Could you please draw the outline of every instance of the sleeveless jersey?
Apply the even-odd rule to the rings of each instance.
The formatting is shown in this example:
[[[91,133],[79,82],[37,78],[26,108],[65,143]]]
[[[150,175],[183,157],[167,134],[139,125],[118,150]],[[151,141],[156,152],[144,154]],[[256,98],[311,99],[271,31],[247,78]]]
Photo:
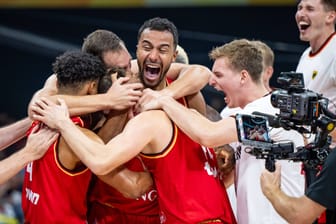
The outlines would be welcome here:
[[[312,54],[310,47],[303,53],[301,57],[296,71],[304,74],[305,89],[306,88],[316,92],[324,94],[322,95],[329,99],[329,109],[334,113],[336,113],[336,50],[336,33],[333,33],[327,40],[323,45],[316,53]]]
[[[211,223],[215,220],[222,220],[223,223],[236,223],[226,192],[225,188],[219,178],[216,158],[213,149],[201,146],[193,141],[176,126],[173,123],[173,136],[170,143],[161,153],[155,154],[140,154],[148,170],[152,173],[155,184],[158,191],[158,198],[160,209],[160,215],[161,223],[176,223],[180,224],[185,223]]]
[[[91,171],[87,169],[77,172],[72,172],[67,170],[59,163],[58,154],[58,148],[59,138],[49,148],[45,155],[40,159],[30,163],[26,166],[22,194],[22,206],[26,223],[63,223],[82,224],[86,223],[87,203],[86,197],[89,184],[91,177]],[[82,127],[85,125],[79,117],[72,118],[74,123]],[[39,124],[35,121],[32,126],[32,127]],[[31,133],[29,129],[28,134]]]
[[[155,224],[159,223],[159,212],[157,198],[157,192],[155,188],[152,188],[138,199],[137,200],[124,197],[119,191],[105,183],[98,178],[94,178],[89,196],[89,211],[88,215],[89,223],[101,224],[112,223],[116,221],[119,223],[138,223]],[[140,157],[135,157],[125,164],[128,169],[134,171],[145,171]],[[181,104],[186,106],[188,102],[183,98],[177,99]],[[166,78],[166,84],[169,85],[175,80]]]
[[[93,184],[92,190],[89,195],[89,223],[102,224],[115,222],[128,224],[131,223],[138,223],[155,224],[159,223],[159,212],[157,198],[157,190],[153,187],[138,199],[132,199],[124,197],[121,193],[111,186],[105,183],[96,177],[92,184]],[[136,171],[145,171],[140,157],[135,157],[126,163],[125,165],[129,170]]]

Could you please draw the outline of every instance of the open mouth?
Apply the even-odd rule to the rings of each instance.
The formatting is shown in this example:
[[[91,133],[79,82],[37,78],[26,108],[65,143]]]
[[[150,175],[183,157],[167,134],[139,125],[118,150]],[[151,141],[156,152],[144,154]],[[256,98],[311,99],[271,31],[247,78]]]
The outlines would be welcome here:
[[[300,24],[299,25],[300,31],[304,31],[308,29],[310,26],[310,24],[306,22],[302,21],[298,23]]]
[[[160,74],[160,66],[156,65],[149,64],[145,66],[145,74],[144,74],[146,79],[150,80],[154,80],[158,78]]]

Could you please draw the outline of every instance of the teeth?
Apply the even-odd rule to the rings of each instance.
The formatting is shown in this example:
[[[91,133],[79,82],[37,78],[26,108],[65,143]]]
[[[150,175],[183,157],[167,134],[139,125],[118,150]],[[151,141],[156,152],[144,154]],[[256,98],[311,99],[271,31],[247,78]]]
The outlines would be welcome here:
[[[304,21],[300,21],[299,24],[299,25],[303,25],[308,26],[310,24]]]
[[[150,68],[158,68],[160,67],[156,65],[152,65],[148,64],[146,66]]]

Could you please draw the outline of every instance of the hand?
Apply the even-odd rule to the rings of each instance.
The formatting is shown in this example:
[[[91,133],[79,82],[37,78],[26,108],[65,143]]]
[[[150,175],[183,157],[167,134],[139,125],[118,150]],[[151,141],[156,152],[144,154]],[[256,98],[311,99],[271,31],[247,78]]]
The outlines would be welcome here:
[[[138,113],[149,110],[157,109],[161,109],[161,106],[159,101],[165,96],[162,91],[158,91],[147,88],[143,90],[143,94],[141,98],[139,100],[135,107],[135,112]]]
[[[57,86],[57,79],[56,74],[52,74],[52,75],[48,77],[48,78],[45,82],[43,88],[39,90],[36,92],[35,93],[29,103],[28,108],[28,116],[32,119],[33,119],[33,115],[32,106],[34,106],[36,101],[43,97],[49,96],[56,95],[58,91]]]
[[[225,145],[218,147],[216,147],[215,150],[218,166],[221,173],[224,177],[230,173],[235,167],[234,149],[229,145]]]
[[[25,151],[32,155],[32,160],[35,160],[41,158],[45,153],[53,142],[55,142],[59,135],[60,134],[56,132],[45,126],[43,126],[40,130],[38,125],[37,125],[32,129],[31,133],[27,139],[26,145],[23,150],[27,150]]]
[[[276,162],[275,165],[275,171],[273,172],[269,172],[269,171],[265,169],[262,173],[260,178],[260,182],[262,191],[267,198],[269,198],[272,193],[277,191],[280,190],[281,184],[281,167],[280,163]]]
[[[125,84],[129,79],[129,77],[121,77],[115,81],[105,95],[106,95],[107,99],[106,98],[108,104],[110,104],[109,109],[121,110],[126,109],[135,105],[138,101],[142,95],[143,84],[139,83],[135,83]]]
[[[36,101],[36,106],[35,104],[32,108],[35,114],[33,116],[34,119],[39,121],[45,124],[49,127],[53,129],[60,129],[63,123],[67,122],[71,122],[70,118],[69,117],[69,112],[64,100],[60,99],[58,99],[58,104],[56,104],[49,100],[45,98],[41,98],[40,100]]]

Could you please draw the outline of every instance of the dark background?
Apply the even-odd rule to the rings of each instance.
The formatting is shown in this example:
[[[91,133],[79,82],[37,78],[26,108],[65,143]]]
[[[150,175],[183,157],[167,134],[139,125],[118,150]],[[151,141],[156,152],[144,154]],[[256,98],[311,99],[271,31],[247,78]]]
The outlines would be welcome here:
[[[257,7],[245,6],[227,7],[143,8],[98,9],[100,8],[81,9],[0,9],[0,42],[1,102],[0,113],[8,113],[12,118],[18,119],[26,116],[27,105],[34,92],[42,87],[45,80],[51,73],[51,65],[56,56],[67,50],[80,47],[85,36],[96,29],[108,29],[119,35],[125,42],[130,52],[134,56],[136,43],[137,31],[144,20],[157,16],[165,17],[173,21],[179,30],[180,44],[186,50],[189,55],[191,63],[196,63],[205,65],[211,69],[212,64],[208,57],[208,53],[213,47],[221,45],[236,38],[260,39],[266,42],[275,51],[275,71],[270,84],[277,87],[275,80],[278,74],[283,71],[290,71],[294,70],[301,54],[308,44],[299,41],[297,28],[294,18],[296,7]],[[219,110],[223,107],[223,95],[207,85],[202,91],[205,96],[207,102]]]

